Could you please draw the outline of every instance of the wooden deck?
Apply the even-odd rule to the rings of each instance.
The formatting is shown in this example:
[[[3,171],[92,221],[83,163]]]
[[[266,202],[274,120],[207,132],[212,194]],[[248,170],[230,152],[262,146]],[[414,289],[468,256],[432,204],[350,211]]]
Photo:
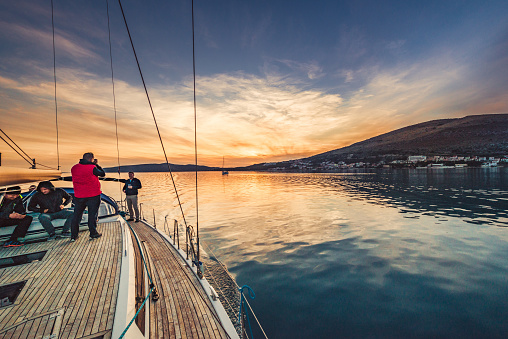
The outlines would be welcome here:
[[[144,224],[140,223],[130,223],[143,244],[145,252],[149,260],[150,273],[155,284],[159,295],[159,300],[150,304],[150,338],[225,338],[229,337],[222,326],[207,296],[198,279],[173,248],[163,237]]]
[[[120,222],[99,223],[98,230],[104,235],[100,238],[92,241],[88,239],[88,232],[81,232],[78,240],[73,243],[66,239],[30,244],[16,248],[0,249],[0,258],[42,251],[48,251],[42,260],[17,266],[0,269],[0,286],[16,282],[27,281],[24,287],[13,305],[0,308],[0,338],[94,338],[99,337],[110,338],[113,325],[119,283],[122,246],[122,234]]]

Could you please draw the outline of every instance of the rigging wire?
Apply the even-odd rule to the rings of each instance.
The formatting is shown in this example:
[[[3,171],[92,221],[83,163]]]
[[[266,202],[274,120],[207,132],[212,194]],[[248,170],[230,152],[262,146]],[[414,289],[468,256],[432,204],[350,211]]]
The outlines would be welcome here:
[[[111,32],[110,25],[109,4],[109,0],[106,0],[107,17],[108,27],[109,46],[110,58],[111,73],[112,91],[113,95],[114,113],[115,126],[116,144],[117,152],[118,174],[118,178],[120,179],[121,168],[120,163],[119,141],[118,134],[117,112],[116,107],[115,85],[114,80],[114,75],[113,62],[112,53]],[[121,207],[123,210],[123,191],[120,184],[120,199]]]
[[[195,188],[196,210],[196,228],[197,250],[197,260],[199,265],[200,257],[200,249],[199,242],[200,244],[199,231],[199,224],[198,191],[198,169],[197,146],[197,116],[196,93],[196,83],[195,50],[195,36],[194,13],[194,0],[191,1],[192,11],[192,40],[193,62],[193,91],[194,113],[194,125],[195,163]]]
[[[58,121],[58,117],[57,94],[57,90],[56,67],[56,59],[55,36],[54,15],[54,11],[53,0],[51,0],[51,8],[52,26],[53,48],[53,55],[54,77],[54,93],[55,111],[56,133],[56,137],[57,159],[57,167],[58,171],[60,169],[59,146],[59,138]]]
[[[179,205],[179,206],[186,228],[189,227],[187,223],[181,202],[174,179],[161,136],[153,109],[141,69],[127,22],[121,1],[122,0],[118,0],[126,28],[137,65],[143,85],[154,122],[161,145],[163,151],[174,189]],[[193,48],[193,65],[194,87],[194,101],[195,145],[195,155],[196,177],[196,214],[198,208],[197,204],[198,200],[197,181],[197,136],[196,91],[195,55],[194,40],[194,1],[192,0],[192,26]],[[245,300],[260,328],[266,339],[267,338],[266,334],[249,303]],[[199,228],[197,228],[198,259],[199,262]],[[237,286],[239,287],[225,266],[221,263],[227,273]]]
[[[183,220],[186,226],[188,226],[183,209],[171,169],[164,146],[158,126],[151,102],[149,96],[139,62],[134,46],[123,8],[120,0],[118,0],[124,21],[133,51],[140,75],[144,88],[155,125],[165,158],[167,167],[168,169],[179,205]]]
[[[28,160],[17,150],[10,144],[0,135],[0,139],[1,139],[9,146],[19,155],[27,162],[31,165],[33,165],[33,162],[32,162]]]
[[[10,141],[13,144],[27,157],[30,161],[29,161],[22,155],[11,145],[4,139],[0,136],[0,137],[3,140],[21,156],[24,160],[28,162],[32,165],[34,159],[33,159],[16,144],[1,128],[0,131],[0,132],[4,134]]]
[[[33,159],[25,152],[1,129],[0,128],[0,132],[4,134],[7,139],[19,149],[19,151],[0,135],[0,139],[1,139],[9,146],[19,155],[34,168],[35,164],[51,169],[56,169],[56,168],[42,164],[37,162]],[[23,154],[20,153],[21,150]]]

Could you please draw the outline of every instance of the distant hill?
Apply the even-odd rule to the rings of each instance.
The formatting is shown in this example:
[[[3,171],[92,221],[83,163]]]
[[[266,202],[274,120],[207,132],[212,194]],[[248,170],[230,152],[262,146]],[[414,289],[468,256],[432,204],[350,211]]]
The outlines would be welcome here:
[[[344,147],[302,159],[314,163],[325,161],[343,161],[347,162],[366,161],[372,162],[384,160],[404,159],[411,155],[425,155],[490,156],[503,156],[508,154],[508,114],[486,114],[467,116],[463,118],[434,120],[406,127],[387,133]],[[144,164],[138,165],[122,166],[122,171],[145,172],[160,172],[168,170],[166,164]],[[290,161],[267,164],[257,164],[245,167],[229,168],[229,170],[265,170],[280,166],[288,168]],[[195,171],[194,165],[171,165],[172,171]],[[199,171],[216,171],[222,169],[217,167],[198,166]],[[117,172],[116,166],[104,169],[108,172]]]
[[[467,116],[463,118],[434,120],[406,127],[384,134],[341,148],[313,156],[306,159],[327,159],[342,160],[350,158],[367,158],[391,155],[407,156],[412,155],[488,155],[492,156],[508,154],[508,114],[487,114]]]
[[[406,127],[365,140],[348,146],[312,156],[307,158],[296,160],[308,161],[315,164],[325,161],[337,162],[342,161],[348,163],[362,161],[374,162],[384,160],[404,159],[411,155],[440,155],[445,156],[449,155],[466,156],[502,156],[508,154],[508,114],[486,114],[467,116],[463,118],[434,120]],[[235,169],[238,170],[265,170],[277,167],[288,167],[291,161],[266,164],[258,164]]]
[[[134,172],[167,172],[167,163],[162,163],[160,164],[149,164],[129,165],[121,166],[121,172],[127,172],[131,171]],[[180,165],[170,164],[171,168],[171,171],[178,172],[188,172],[195,171],[195,165]],[[198,171],[216,171],[221,170],[220,168],[203,166],[198,166]],[[109,168],[104,168],[105,172],[117,172],[118,167],[107,167]]]

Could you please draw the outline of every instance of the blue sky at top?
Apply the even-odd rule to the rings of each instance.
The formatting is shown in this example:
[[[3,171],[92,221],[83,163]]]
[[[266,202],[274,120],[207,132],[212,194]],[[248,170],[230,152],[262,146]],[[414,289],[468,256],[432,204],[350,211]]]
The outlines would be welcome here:
[[[486,113],[508,112],[508,1],[439,1],[195,1],[196,64],[198,97],[198,128],[201,163],[211,165],[220,162],[223,154],[235,165],[298,158],[340,147],[404,126],[428,120]],[[106,1],[54,1],[55,9],[57,72],[64,161],[72,163],[82,150],[95,149],[105,161],[114,164],[114,135],[106,8]],[[52,45],[50,1],[1,2],[0,7],[0,123],[2,128],[33,153],[50,162],[55,160]],[[171,160],[182,164],[193,159],[191,11],[190,1],[122,1],[156,113],[160,117],[165,140],[173,146]],[[161,160],[153,126],[117,2],[110,1],[113,53],[119,118],[122,163],[156,162]],[[26,121],[31,121],[48,133],[26,136],[33,128]],[[0,150],[16,161],[3,146]],[[87,136],[76,140],[81,133]]]

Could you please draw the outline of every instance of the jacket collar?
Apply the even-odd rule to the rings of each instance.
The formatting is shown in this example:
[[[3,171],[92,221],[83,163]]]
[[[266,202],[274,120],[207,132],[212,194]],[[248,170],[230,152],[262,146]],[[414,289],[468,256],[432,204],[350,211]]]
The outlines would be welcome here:
[[[95,164],[89,161],[84,159],[80,159],[79,164],[88,165],[95,165]]]

